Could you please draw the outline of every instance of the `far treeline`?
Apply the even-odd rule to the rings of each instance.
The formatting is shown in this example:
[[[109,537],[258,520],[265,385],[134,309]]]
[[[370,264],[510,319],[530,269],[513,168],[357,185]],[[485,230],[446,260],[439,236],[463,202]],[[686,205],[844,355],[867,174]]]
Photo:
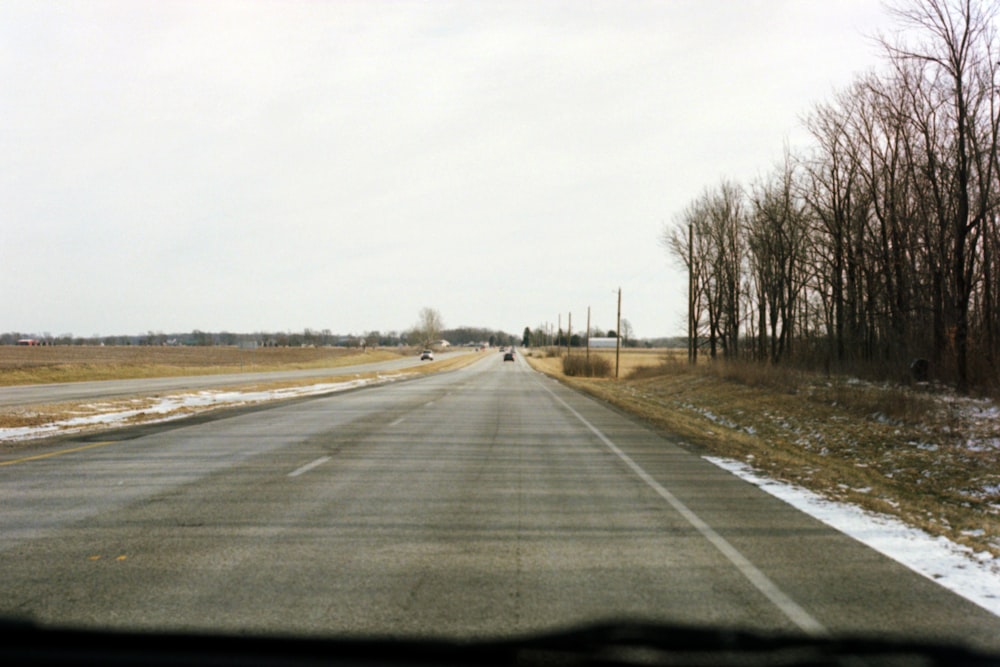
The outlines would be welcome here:
[[[48,333],[34,334],[11,332],[0,334],[0,345],[15,345],[20,341],[34,341],[41,345],[143,345],[234,346],[247,344],[264,347],[300,347],[304,346],[373,347],[421,346],[425,343],[417,331],[366,332],[361,334],[337,334],[328,329],[316,330],[306,328],[301,332],[262,332],[246,333],[193,331],[182,333],[147,332],[146,334],[79,337],[69,333],[57,335]],[[436,332],[440,339],[448,341],[452,345],[461,345],[485,343],[493,345],[510,345],[520,341],[519,337],[503,331],[472,327],[460,327]]]
[[[996,33],[997,3],[952,0],[916,0],[890,8],[901,30],[879,40],[885,56],[882,69],[857,76],[853,84],[811,110],[804,119],[815,144],[798,154],[788,152],[771,173],[746,187],[727,181],[708,188],[665,228],[662,239],[672,256],[690,272],[691,328],[696,343],[688,353],[757,360],[898,377],[918,358],[916,367],[964,392],[973,387],[996,390],[1000,348],[1000,166],[997,159],[1000,136],[1000,47]]]

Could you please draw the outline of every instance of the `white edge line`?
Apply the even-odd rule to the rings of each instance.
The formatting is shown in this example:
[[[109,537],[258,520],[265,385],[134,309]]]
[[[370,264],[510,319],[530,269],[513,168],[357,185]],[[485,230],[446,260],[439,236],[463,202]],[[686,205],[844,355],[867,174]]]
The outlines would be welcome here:
[[[994,565],[995,558],[978,562],[974,550],[942,537],[935,537],[894,517],[865,510],[855,505],[830,500],[799,486],[774,480],[755,470],[750,465],[736,460],[705,455],[706,460],[859,542],[873,549],[996,615],[1000,617],[1000,566]]]
[[[641,479],[648,485],[733,564],[747,580],[775,605],[799,628],[810,635],[827,635],[827,629],[810,614],[793,600],[724,538],[720,535],[681,501],[658,482],[578,412],[550,389],[542,386],[551,395],[595,435]]]
[[[296,477],[317,467],[325,463],[332,458],[328,456],[324,456],[300,467],[292,472],[288,473],[288,477]]]

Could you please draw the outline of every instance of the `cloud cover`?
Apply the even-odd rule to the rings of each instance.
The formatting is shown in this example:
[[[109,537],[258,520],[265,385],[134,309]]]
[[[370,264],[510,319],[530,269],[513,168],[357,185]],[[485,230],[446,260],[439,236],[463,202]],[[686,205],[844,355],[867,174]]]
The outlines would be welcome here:
[[[606,2],[157,2],[152,0],[73,3],[14,1],[0,4],[0,143],[0,201],[4,201],[0,270],[5,287],[0,329],[85,335],[202,329],[234,331],[328,329],[344,333],[408,328],[423,305],[438,308],[448,326],[484,326],[517,332],[574,313],[574,328],[582,328],[589,305],[596,326],[614,327],[616,288],[623,288],[623,313],[642,337],[683,331],[686,279],[657,242],[662,230],[700,191],[726,177],[745,183],[768,171],[787,144],[806,141],[797,119],[880,57],[868,36],[887,23],[883,10],[870,0]]]

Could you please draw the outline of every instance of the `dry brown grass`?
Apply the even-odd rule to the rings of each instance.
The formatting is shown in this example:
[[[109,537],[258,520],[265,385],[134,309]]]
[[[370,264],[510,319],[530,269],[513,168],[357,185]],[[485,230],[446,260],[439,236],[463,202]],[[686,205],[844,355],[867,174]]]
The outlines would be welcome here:
[[[1000,556],[1000,439],[996,430],[997,411],[991,403],[949,396],[941,390],[870,384],[848,379],[806,374],[752,364],[702,364],[692,368],[681,359],[643,369],[618,382],[563,377],[557,364],[532,358],[534,366],[685,439],[701,451],[746,462],[769,476],[803,486],[832,499],[850,502],[871,510],[893,515],[933,533]]]
[[[325,368],[398,358],[401,354],[394,350],[371,350],[366,353],[358,349],[332,348],[261,348],[254,350],[242,350],[236,347],[98,346],[66,346],[36,347],[0,346],[0,386],[65,382],[231,373],[243,371],[268,371]]]
[[[445,359],[421,364],[419,366],[408,368],[406,373],[419,373],[424,374],[456,370],[471,364],[490,354],[489,350],[484,350],[477,353],[470,352]]]
[[[650,369],[657,369],[663,364],[676,356],[677,351],[661,349],[644,349],[626,348],[622,350],[616,361],[615,349],[590,349],[589,355],[593,359],[601,359],[608,363],[611,369],[609,379],[614,379],[616,363],[620,377],[627,377],[632,374]],[[553,360],[553,368],[562,366],[564,357],[568,356],[586,358],[587,353],[585,348],[573,348],[568,355],[566,348],[546,347],[548,348],[534,348],[527,353],[534,363],[549,363],[542,360]]]
[[[596,355],[568,355],[562,358],[562,370],[564,375],[594,378],[606,378],[611,376],[613,372],[612,364],[609,360],[602,356]]]

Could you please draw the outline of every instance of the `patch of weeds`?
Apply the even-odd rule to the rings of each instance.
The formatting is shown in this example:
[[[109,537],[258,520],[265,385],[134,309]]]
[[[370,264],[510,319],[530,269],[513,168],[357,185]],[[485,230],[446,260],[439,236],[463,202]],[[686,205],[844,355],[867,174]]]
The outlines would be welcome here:
[[[609,360],[602,356],[595,355],[591,356],[577,354],[564,357],[562,361],[563,373],[567,376],[573,377],[606,378],[611,376],[612,372],[612,366]]]

